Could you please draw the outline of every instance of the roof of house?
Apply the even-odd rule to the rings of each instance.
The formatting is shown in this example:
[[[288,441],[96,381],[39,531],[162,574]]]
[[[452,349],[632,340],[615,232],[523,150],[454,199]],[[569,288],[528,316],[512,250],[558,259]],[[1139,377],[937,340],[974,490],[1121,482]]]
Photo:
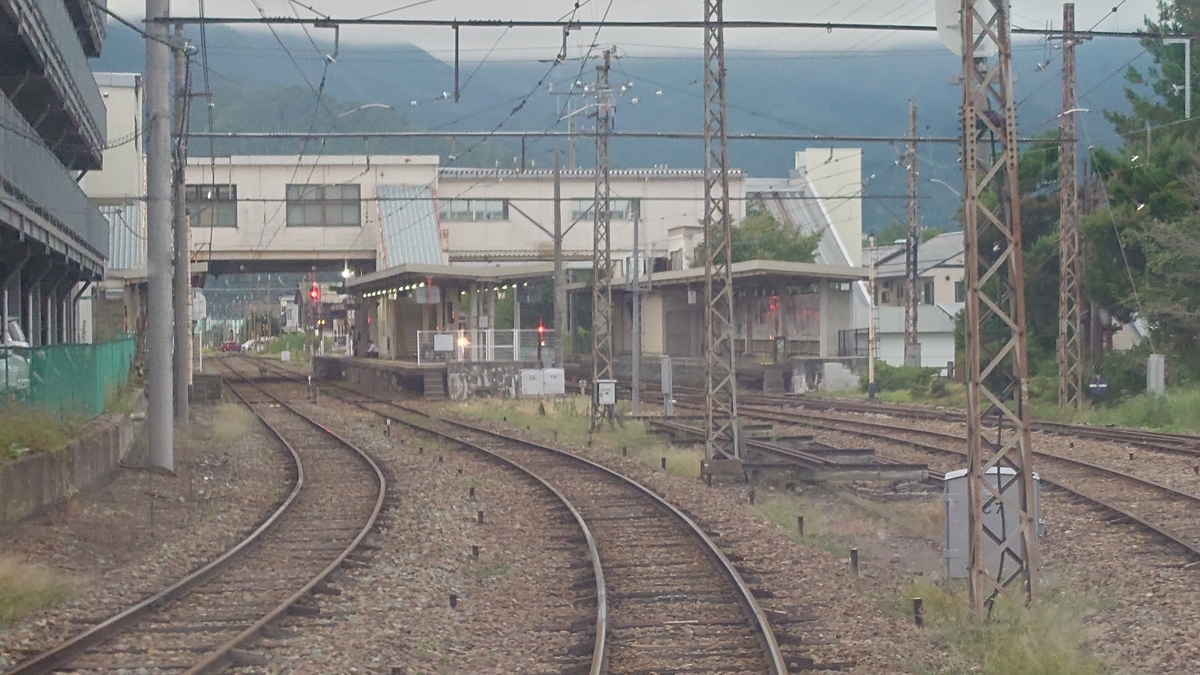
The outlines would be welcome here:
[[[385,185],[381,184],[376,187],[378,199],[377,205],[380,216],[382,247],[382,263],[386,268],[404,264],[418,264],[439,265],[445,262],[432,192],[429,186]]]
[[[954,259],[963,254],[963,232],[951,232],[936,236],[918,245],[918,272],[923,273],[934,267],[961,266],[963,261]],[[883,278],[905,276],[905,247],[901,244],[891,244],[886,246],[876,246],[877,276]],[[868,259],[868,255],[864,255],[864,260]]]

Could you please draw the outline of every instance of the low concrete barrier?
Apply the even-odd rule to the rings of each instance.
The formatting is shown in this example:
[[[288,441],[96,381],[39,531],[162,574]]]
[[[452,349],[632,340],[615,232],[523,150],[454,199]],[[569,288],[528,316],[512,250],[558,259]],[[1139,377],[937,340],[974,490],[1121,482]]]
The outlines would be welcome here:
[[[75,495],[106,485],[132,447],[139,423],[131,421],[128,415],[105,414],[89,423],[79,439],[54,452],[33,454],[0,465],[0,522],[10,522],[40,513],[51,507],[65,502]]]

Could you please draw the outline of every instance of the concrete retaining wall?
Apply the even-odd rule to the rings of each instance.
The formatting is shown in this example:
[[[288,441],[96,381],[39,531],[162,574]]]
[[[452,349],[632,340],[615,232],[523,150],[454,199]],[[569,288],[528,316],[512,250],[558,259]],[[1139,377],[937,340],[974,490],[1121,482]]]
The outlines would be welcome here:
[[[519,363],[489,362],[487,363],[458,363],[448,364],[447,383],[449,397],[454,400],[464,400],[478,396],[495,395],[514,399],[518,395],[521,369],[526,366]]]
[[[15,521],[40,512],[66,501],[76,494],[101,487],[109,482],[120,464],[132,447],[139,423],[131,422],[128,415],[103,415],[89,423],[80,438],[59,451],[26,456],[0,466],[0,522]]]

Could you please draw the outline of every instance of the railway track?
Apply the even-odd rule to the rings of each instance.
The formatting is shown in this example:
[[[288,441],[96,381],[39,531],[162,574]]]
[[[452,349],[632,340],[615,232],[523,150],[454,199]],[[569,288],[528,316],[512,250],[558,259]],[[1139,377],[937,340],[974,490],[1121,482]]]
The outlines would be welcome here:
[[[1038,471],[1044,483],[1062,488],[1080,498],[1113,512],[1116,517],[1112,522],[1129,519],[1179,545],[1192,560],[1200,560],[1200,524],[1196,518],[1196,509],[1200,504],[1199,496],[1107,467],[1042,451],[1035,451]],[[768,408],[744,404],[738,410],[749,417],[781,423],[808,426],[895,443],[903,443],[923,451],[965,458],[965,437],[951,433],[913,428],[881,421],[832,417],[808,410]]]
[[[1032,420],[1032,430],[1040,432],[1070,437],[1127,444],[1154,450],[1200,457],[1200,436],[1159,432],[1144,430],[1062,423],[1043,420]],[[744,398],[747,403],[819,410],[870,413],[950,422],[965,423],[965,413],[960,411],[916,406],[836,399],[827,399],[803,396],[748,395]]]
[[[602,663],[604,673],[768,673],[783,675],[790,670],[767,617],[738,571],[717,545],[692,519],[640,484],[584,458],[566,452],[470,424],[432,417],[423,411],[334,384],[339,399],[390,420],[476,450],[482,450],[517,465],[554,488],[569,501],[593,535],[599,559],[596,565],[596,587],[606,602],[606,614],[595,617],[596,641],[593,664]],[[820,667],[801,657],[792,661],[794,667]],[[289,378],[296,375],[271,364],[268,368]]]
[[[266,627],[290,611],[311,614],[317,609],[304,603],[315,592],[325,591],[324,580],[349,557],[367,535],[383,508],[387,485],[385,474],[367,454],[247,380],[240,378],[229,383],[236,396],[258,416],[291,456],[295,471],[293,487],[278,509],[241,542],[171,586],[52,649],[20,663],[9,673],[25,675],[63,671],[79,673],[121,671],[141,673],[208,673],[258,661],[258,655],[244,649]]]

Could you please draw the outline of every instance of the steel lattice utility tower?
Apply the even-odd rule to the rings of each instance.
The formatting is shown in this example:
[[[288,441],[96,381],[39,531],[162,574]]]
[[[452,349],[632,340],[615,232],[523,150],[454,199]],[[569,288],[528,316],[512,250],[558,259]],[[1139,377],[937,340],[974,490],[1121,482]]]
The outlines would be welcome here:
[[[1057,358],[1059,378],[1059,391],[1058,400],[1061,408],[1082,406],[1083,364],[1081,325],[1082,296],[1081,291],[1082,267],[1079,227],[1079,197],[1077,183],[1077,136],[1075,116],[1077,112],[1076,73],[1074,4],[1064,4],[1062,53],[1063,63],[1063,108],[1060,125],[1061,150],[1060,155],[1060,243],[1059,328],[1057,342]]]
[[[612,405],[599,405],[599,381],[613,379],[611,322],[612,316],[611,212],[610,161],[609,150],[614,110],[612,92],[609,80],[612,50],[604,50],[604,64],[597,67],[596,101],[596,154],[594,213],[592,309],[592,355],[593,365],[592,430],[598,429],[606,420],[612,420]]]
[[[731,271],[731,226],[728,166],[723,8],[723,0],[705,0],[705,116],[704,120],[705,192],[704,240],[705,244],[705,344],[706,380],[705,404],[706,416],[706,457],[742,457],[737,408],[735,361],[733,345],[733,289]]]
[[[904,339],[904,365],[910,367],[921,367],[921,355],[918,329],[919,283],[918,249],[920,242],[920,230],[918,212],[917,128],[916,105],[914,101],[910,101],[909,120],[909,142],[906,154],[906,160],[908,176],[907,207],[906,266],[906,293]]]
[[[968,440],[968,527],[969,590],[972,612],[982,613],[996,595],[1018,592],[1031,602],[1037,585],[1038,564],[1031,437],[1029,419],[1023,256],[1022,252],[1016,116],[1013,88],[1008,0],[962,0],[964,228],[966,295],[966,364]],[[993,410],[1010,432],[995,445],[984,439],[984,416]],[[997,531],[984,515],[1004,508],[1003,531]],[[994,188],[1000,205],[993,210],[982,197],[989,188]],[[987,57],[994,46],[998,58]]]

